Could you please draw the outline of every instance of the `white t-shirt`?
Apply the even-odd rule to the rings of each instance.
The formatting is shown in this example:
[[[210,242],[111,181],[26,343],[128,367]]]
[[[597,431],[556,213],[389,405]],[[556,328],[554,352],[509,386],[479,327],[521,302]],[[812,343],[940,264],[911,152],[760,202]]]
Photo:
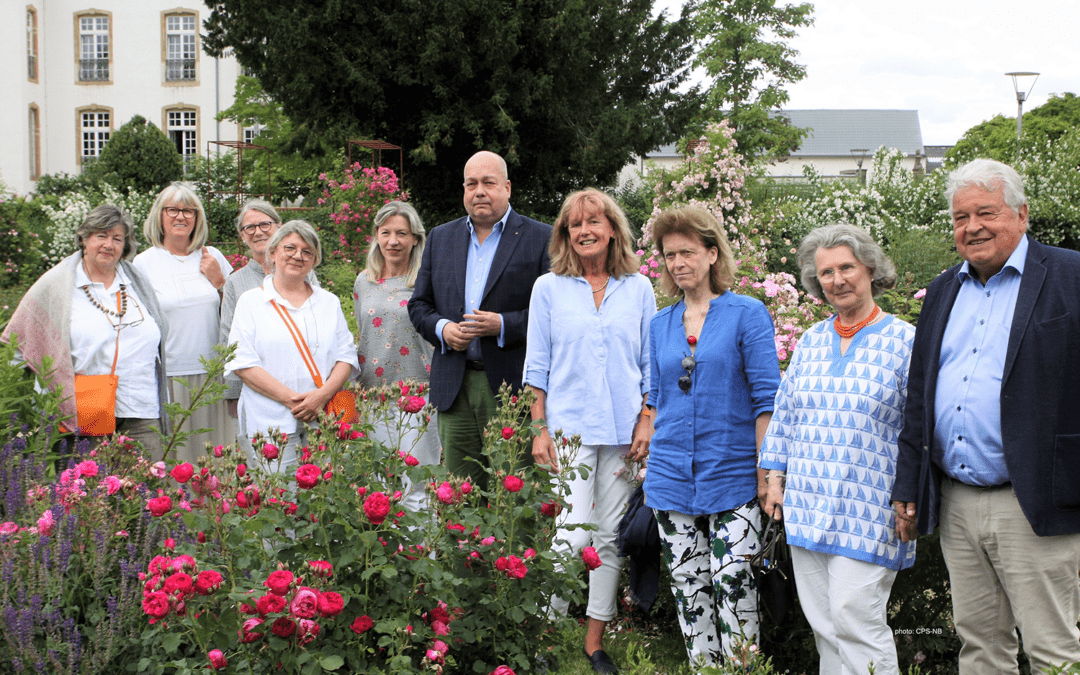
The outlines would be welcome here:
[[[159,405],[156,366],[161,335],[160,329],[147,309],[145,301],[137,296],[131,280],[123,277],[121,269],[117,267],[113,283],[107,288],[102,283],[90,282],[81,265],[76,269],[71,316],[70,344],[74,372],[86,375],[106,375],[111,372],[117,341],[117,317],[108,316],[92,304],[82,287],[89,285],[89,290],[98,303],[115,312],[117,308],[117,294],[122,283],[128,297],[126,311],[120,320],[119,353],[115,372],[118,378],[115,412],[117,418],[159,419]]]
[[[173,377],[204,373],[205,369],[199,361],[200,356],[210,359],[214,356],[213,347],[218,343],[220,294],[200,270],[202,254],[200,248],[186,256],[175,256],[162,247],[153,247],[137,255],[133,263],[154,287],[159,305],[170,327],[165,348],[168,371],[167,375]],[[213,247],[207,247],[208,252],[219,263],[223,275],[227,277],[233,269],[221,252]]]
[[[246,291],[237,302],[228,341],[237,344],[234,358],[226,364],[227,373],[251,367],[261,367],[280,383],[299,394],[316,389],[314,381],[281,317],[270,303],[271,298],[288,312],[309,347],[320,375],[325,380],[338,362],[349,363],[353,369],[350,379],[358,373],[359,367],[356,348],[338,297],[317,287],[301,307],[295,309],[273,288],[273,275],[265,277],[262,287]],[[291,433],[295,431],[297,422],[288,407],[257,392],[245,385],[240,394],[238,409],[241,430],[249,436],[275,428]]]

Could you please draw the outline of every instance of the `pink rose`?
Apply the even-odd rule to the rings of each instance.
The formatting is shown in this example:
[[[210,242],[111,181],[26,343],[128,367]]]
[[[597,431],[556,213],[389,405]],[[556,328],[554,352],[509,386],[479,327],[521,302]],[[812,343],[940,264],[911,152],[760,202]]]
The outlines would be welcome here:
[[[371,523],[377,525],[381,524],[390,512],[390,503],[388,498],[383,492],[375,492],[367,497],[363,503],[363,508],[366,516]]]
[[[185,554],[173,559],[170,564],[170,569],[176,572],[193,571],[196,567],[196,562],[192,556]]]
[[[316,615],[318,608],[319,596],[317,592],[310,588],[300,587],[294,596],[290,604],[290,611],[295,617],[310,619]]]
[[[488,675],[517,675],[509,666],[505,665],[500,665],[493,671]]]
[[[587,569],[591,571],[596,569],[603,564],[594,547],[588,546],[583,549],[581,555],[583,561]]]
[[[213,570],[204,570],[198,574],[193,589],[200,595],[210,595],[220,587],[223,582],[223,578],[221,574]]]
[[[439,501],[445,504],[453,504],[455,496],[453,488],[448,482],[444,482],[436,489],[436,496]]]
[[[263,584],[272,593],[276,595],[283,596],[287,595],[292,586],[294,581],[294,577],[293,573],[287,570],[278,570],[271,573]]]
[[[320,480],[321,476],[321,471],[319,467],[313,464],[305,464],[297,468],[295,476],[296,476],[297,486],[302,489],[310,489],[316,486]]]
[[[501,433],[503,438],[507,440],[511,439],[514,434],[514,429],[511,427],[503,427]]]
[[[307,644],[317,638],[321,630],[321,626],[313,620],[305,619],[298,620],[297,634],[298,644],[301,645]]]
[[[55,525],[53,516],[50,510],[45,510],[37,522],[38,534],[43,536],[47,536],[51,534]]]
[[[162,461],[158,461],[151,466],[150,471],[152,476],[159,478],[165,478],[167,474],[167,469],[165,463]]]
[[[173,507],[172,501],[170,497],[164,495],[149,499],[147,503],[147,508],[153,517],[160,517],[168,513]]]
[[[186,483],[191,479],[194,474],[194,467],[189,463],[185,462],[174,467],[171,473],[172,477],[178,482],[182,484]]]
[[[523,488],[524,484],[522,479],[515,475],[508,475],[504,480],[504,486],[508,492],[518,492]]]
[[[13,521],[8,521],[0,524],[0,535],[4,535],[16,533],[18,531],[18,527]]]
[[[144,594],[143,605],[144,613],[156,620],[167,616],[170,611],[170,604],[168,596],[164,592],[158,591],[148,593]]]
[[[915,299],[921,299],[925,297],[926,293],[926,288],[923,288],[919,290],[913,295],[914,300]]]
[[[472,491],[472,486],[470,482],[466,481],[461,484],[460,491],[462,495],[467,495]]]
[[[308,561],[307,566],[316,577],[323,578],[329,578],[333,576],[333,565],[327,561],[321,560],[315,560],[313,561]]]
[[[264,458],[271,461],[277,459],[280,453],[279,448],[275,445],[269,442],[264,444],[262,450],[262,454]]]
[[[489,546],[495,542],[496,538],[493,536],[488,536],[490,537],[483,538],[480,543],[485,546]]]
[[[176,595],[185,596],[190,595],[193,591],[193,580],[189,574],[182,572],[176,572],[168,577],[163,588],[164,592],[169,595]]]
[[[112,495],[121,489],[122,483],[118,476],[111,475],[106,477],[105,481],[107,493],[108,495]]]
[[[344,605],[343,598],[339,593],[333,592],[324,592],[319,596],[317,608],[319,615],[325,618],[329,618],[338,615],[343,611]]]
[[[373,627],[373,620],[367,615],[363,615],[355,618],[350,627],[351,630],[357,634],[362,634],[364,633]]]
[[[241,478],[245,476],[247,468],[245,464],[238,464],[236,471],[237,475]]]
[[[258,626],[264,623],[263,618],[250,618],[243,623],[242,627],[238,632],[241,642],[246,644],[255,642],[263,637],[262,633],[251,632]]]
[[[208,652],[208,659],[212,668],[215,670],[219,670],[227,667],[228,663],[222,651],[217,649],[215,649]]]
[[[525,560],[534,558],[536,555],[536,551],[532,548],[527,548],[523,554]]]
[[[79,463],[75,468],[76,475],[82,477],[94,477],[98,475],[98,466],[96,462],[89,460]]]

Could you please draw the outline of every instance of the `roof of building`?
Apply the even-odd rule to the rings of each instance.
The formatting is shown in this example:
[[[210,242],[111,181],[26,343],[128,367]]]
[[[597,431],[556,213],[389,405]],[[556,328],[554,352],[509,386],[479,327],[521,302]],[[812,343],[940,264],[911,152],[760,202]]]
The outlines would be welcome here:
[[[785,110],[781,113],[788,118],[794,126],[811,129],[800,148],[792,153],[792,157],[823,156],[838,156],[851,157],[851,149],[867,149],[871,155],[881,146],[897,149],[908,155],[922,152],[923,148],[918,110],[856,110],[824,109],[820,110]]]

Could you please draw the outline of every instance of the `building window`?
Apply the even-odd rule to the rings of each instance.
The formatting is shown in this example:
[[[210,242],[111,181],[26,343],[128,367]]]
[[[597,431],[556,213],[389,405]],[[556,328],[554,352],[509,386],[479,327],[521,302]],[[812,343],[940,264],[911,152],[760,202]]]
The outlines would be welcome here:
[[[196,17],[192,15],[170,15],[165,17],[166,63],[166,80],[171,82],[196,80],[196,62],[197,48]]]
[[[185,173],[198,153],[197,126],[197,112],[193,110],[168,110],[167,115],[167,134],[173,142],[184,161]]]
[[[243,140],[245,143],[252,144],[264,128],[263,125],[256,123],[255,125],[243,128]]]
[[[79,80],[84,82],[109,81],[110,37],[109,16],[79,16],[79,35],[80,47]]]
[[[27,7],[27,48],[28,70],[28,80],[36,82],[38,78],[38,56],[37,33],[37,11],[32,7]]]
[[[97,160],[100,156],[101,152],[111,133],[111,112],[106,110],[87,110],[79,112],[80,118],[81,142],[80,162],[85,166]]]
[[[40,161],[40,125],[39,110],[37,106],[33,104],[29,107],[28,128],[29,150],[29,173],[31,180],[35,180],[39,178],[41,172]]]

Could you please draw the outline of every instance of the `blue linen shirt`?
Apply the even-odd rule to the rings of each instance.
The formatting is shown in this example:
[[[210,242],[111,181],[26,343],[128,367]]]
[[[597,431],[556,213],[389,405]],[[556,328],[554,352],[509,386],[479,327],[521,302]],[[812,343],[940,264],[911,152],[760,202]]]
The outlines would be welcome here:
[[[999,485],[1010,480],[1004,457],[1001,432],[1001,386],[1012,321],[1028,248],[1027,238],[1023,237],[1000,271],[983,285],[964,263],[957,274],[961,286],[950,313],[943,337],[936,385],[934,459],[947,475],[966,484],[982,486]]]
[[[465,285],[465,314],[475,314],[481,303],[493,260],[497,251],[506,222],[511,212],[509,205],[503,216],[493,227],[492,231],[482,243],[479,240],[470,217],[466,222],[470,235],[470,242],[467,254]],[[480,361],[482,357],[479,340],[473,338],[466,350],[466,359]],[[436,325],[436,332],[440,340],[443,354],[447,351],[447,346],[442,336],[446,324],[451,322],[447,319],[440,319]],[[500,348],[504,346],[505,325],[500,314],[500,331],[497,343]]]
[[[682,321],[686,305],[681,301],[658,312],[650,325],[651,376],[649,402],[657,411],[644,489],[648,507],[690,515],[707,515],[736,508],[756,497],[756,417],[772,411],[780,379],[773,321],[764,305],[758,300],[728,291],[712,301],[697,343],[689,394],[679,390],[678,379],[685,374],[680,361],[690,353]]]
[[[531,296],[523,382],[546,392],[545,419],[551,431],[562,429],[567,435],[578,434],[585,445],[630,445],[644,396],[650,390],[649,327],[657,308],[652,285],[646,277],[636,273],[609,280],[601,306],[596,308],[591,287],[584,278],[546,273],[535,282]]]

